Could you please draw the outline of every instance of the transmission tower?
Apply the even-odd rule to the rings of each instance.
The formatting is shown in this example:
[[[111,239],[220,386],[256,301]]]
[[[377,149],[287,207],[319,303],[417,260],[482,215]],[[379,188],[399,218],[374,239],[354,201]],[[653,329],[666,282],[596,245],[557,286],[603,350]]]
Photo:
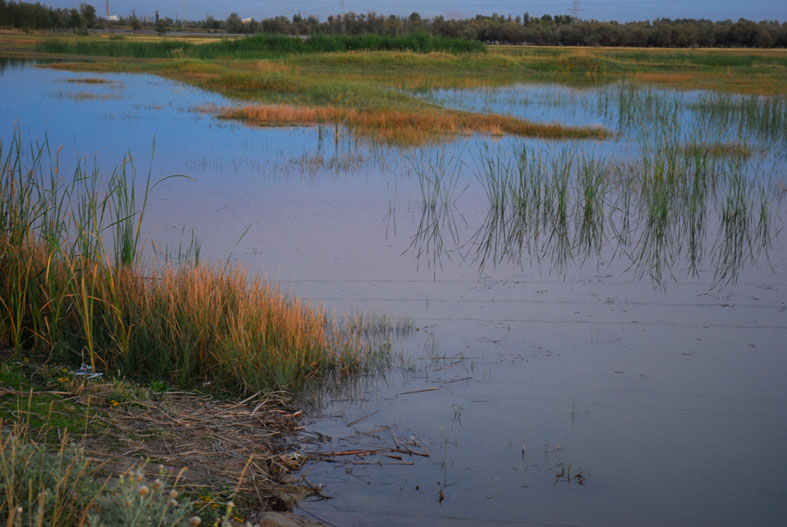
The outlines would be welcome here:
[[[575,20],[579,19],[580,12],[584,10],[580,7],[580,0],[574,0],[573,3],[572,7],[570,11],[572,16]]]

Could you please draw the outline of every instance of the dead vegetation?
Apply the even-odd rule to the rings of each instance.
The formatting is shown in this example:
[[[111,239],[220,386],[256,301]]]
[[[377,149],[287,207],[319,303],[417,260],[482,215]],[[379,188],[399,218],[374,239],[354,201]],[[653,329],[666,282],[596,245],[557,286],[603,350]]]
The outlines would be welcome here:
[[[290,397],[282,392],[257,393],[240,401],[222,399],[199,392],[173,391],[160,393],[123,381],[104,382],[75,378],[54,390],[40,384],[31,389],[0,386],[0,409],[9,409],[29,427],[35,423],[44,423],[42,427],[33,431],[40,440],[54,445],[64,437],[84,450],[85,455],[98,470],[96,477],[113,479],[139,466],[151,480],[164,472],[172,476],[179,475],[180,488],[187,491],[199,507],[195,512],[204,518],[209,517],[231,500],[235,503],[244,522],[270,524],[262,521],[268,511],[290,511],[303,498],[320,495],[320,489],[311,486],[296,473],[308,459],[293,446],[293,439],[302,428],[302,412],[289,410]],[[74,423],[68,429],[51,429],[53,417],[66,411]],[[3,428],[10,432],[18,421],[2,421]]]

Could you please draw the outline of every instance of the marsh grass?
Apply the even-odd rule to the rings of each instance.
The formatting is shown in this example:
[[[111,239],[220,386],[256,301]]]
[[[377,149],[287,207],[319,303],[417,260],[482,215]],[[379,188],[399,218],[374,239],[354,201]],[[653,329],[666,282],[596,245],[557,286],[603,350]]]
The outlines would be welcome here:
[[[179,256],[189,264],[146,267],[139,260],[141,250],[140,229],[148,194],[154,184],[149,177],[140,192],[132,165],[128,160],[105,181],[96,170],[87,171],[81,163],[71,179],[60,177],[56,154],[50,154],[47,145],[33,145],[28,155],[18,133],[7,151],[2,149],[0,217],[0,265],[5,270],[0,277],[0,342],[13,348],[17,356],[32,354],[74,364],[86,362],[98,370],[117,372],[136,379],[159,379],[190,387],[209,381],[214,387],[234,392],[267,389],[295,389],[329,371],[345,375],[363,368],[372,350],[362,337],[331,317],[320,307],[283,295],[278,289],[236,267],[198,264],[198,240]],[[44,168],[49,155],[52,168]]]
[[[762,96],[752,95],[743,97],[727,94],[712,93],[703,95],[693,107],[698,113],[703,124],[708,127],[730,128],[740,136],[749,136],[778,143],[784,145],[787,141],[787,97],[781,96]]]
[[[70,99],[76,101],[88,101],[103,100],[118,99],[121,97],[117,95],[107,94],[97,94],[86,92],[79,92],[75,93],[71,92],[59,92],[56,97]]]
[[[433,269],[442,268],[442,257],[450,258],[451,253],[447,250],[443,236],[448,235],[454,246],[458,244],[460,239],[458,221],[466,223],[457,210],[456,202],[467,187],[459,189],[459,175],[462,164],[458,156],[449,156],[446,151],[437,149],[429,152],[421,150],[410,160],[412,173],[417,177],[421,198],[421,212],[418,227],[407,250],[413,252],[419,265],[422,259],[426,259],[428,268]]]
[[[564,138],[603,139],[609,134],[601,128],[584,128],[534,123],[508,116],[432,109],[418,111],[399,110],[383,108],[362,110],[333,106],[302,107],[286,105],[255,105],[227,109],[219,113],[222,118],[239,120],[263,126],[306,125],[340,124],[381,141],[403,145],[415,145],[437,140],[442,136],[467,135],[478,133],[499,136],[505,134],[553,139]]]
[[[488,209],[485,219],[465,245],[468,255],[482,268],[508,262],[521,266],[524,258],[548,262],[561,274],[571,262],[583,263],[593,256],[599,257],[605,247],[610,247],[612,256],[623,256],[634,273],[661,285],[680,269],[696,276],[704,270],[711,270],[716,284],[734,282],[745,265],[768,253],[771,242],[774,186],[757,161],[750,161],[746,151],[735,149],[719,157],[711,148],[688,147],[679,140],[682,133],[661,134],[659,140],[642,147],[640,156],[621,161],[603,158],[569,148],[553,152],[529,149],[522,144],[511,151],[483,149],[480,153],[476,177],[487,195]]]
[[[305,39],[281,35],[261,34],[239,39],[223,39],[218,42],[194,44],[180,40],[157,40],[153,41],[131,40],[94,39],[74,40],[49,39],[36,42],[36,51],[43,53],[117,57],[146,58],[178,58],[187,57],[205,59],[227,58],[242,59],[286,56],[291,54],[343,52],[363,50],[374,51],[410,51],[420,53],[439,51],[453,53],[483,53],[486,47],[480,42],[448,37],[434,37],[422,32],[398,36],[388,36],[368,34],[360,35],[315,35]]]
[[[102,85],[100,84],[109,84],[113,81],[97,77],[89,77],[87,78],[76,78],[66,79],[66,82],[70,83],[79,84]]]

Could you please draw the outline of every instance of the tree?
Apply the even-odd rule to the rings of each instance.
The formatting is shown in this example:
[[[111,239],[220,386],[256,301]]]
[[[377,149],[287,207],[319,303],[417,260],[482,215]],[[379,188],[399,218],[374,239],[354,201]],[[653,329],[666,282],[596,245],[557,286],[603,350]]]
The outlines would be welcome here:
[[[160,19],[156,22],[155,26],[156,32],[160,35],[164,35],[167,31],[167,25],[164,19]]]
[[[139,19],[134,15],[130,18],[130,24],[133,31],[135,32],[139,31],[142,27],[142,25]]]
[[[74,33],[80,32],[83,28],[85,23],[84,19],[78,10],[74,8],[70,12],[69,22],[69,26],[73,29]]]
[[[244,30],[244,25],[241,19],[237,13],[233,12],[226,20],[224,24],[225,30],[229,33],[242,33]]]
[[[97,19],[95,6],[85,3],[81,3],[79,10],[81,15],[86,23],[87,27],[91,28],[95,27],[96,17]]]

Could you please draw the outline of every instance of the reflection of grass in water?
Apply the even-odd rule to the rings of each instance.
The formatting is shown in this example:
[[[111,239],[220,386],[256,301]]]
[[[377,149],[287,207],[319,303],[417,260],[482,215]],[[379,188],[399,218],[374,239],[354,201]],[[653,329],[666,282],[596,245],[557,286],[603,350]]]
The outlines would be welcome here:
[[[87,361],[94,368],[119,372],[135,378],[154,378],[191,386],[210,380],[216,387],[236,391],[282,388],[296,389],[310,380],[329,374],[343,376],[363,369],[375,352],[363,336],[329,316],[324,309],[284,295],[273,286],[246,275],[245,270],[227,265],[223,269],[196,263],[199,240],[194,240],[177,256],[188,265],[144,268],[139,259],[142,249],[139,233],[150,183],[135,198],[133,167],[126,162],[107,179],[80,166],[72,179],[59,177],[56,157],[50,171],[44,167],[48,146],[32,147],[32,160],[26,157],[20,138],[16,136],[0,165],[0,269],[0,344],[13,348],[17,355],[33,354],[71,362]],[[107,229],[111,230],[112,244],[103,242]]]
[[[549,260],[562,273],[571,261],[582,262],[611,242],[616,254],[627,256],[633,271],[661,284],[684,258],[692,275],[700,272],[707,254],[717,282],[733,282],[742,268],[768,249],[771,236],[771,185],[755,163],[748,162],[744,151],[735,150],[725,157],[713,157],[711,149],[687,148],[672,137],[662,137],[660,142],[643,149],[639,158],[624,163],[601,159],[571,150],[562,150],[551,156],[544,152],[533,152],[523,146],[512,152],[482,152],[479,177],[488,197],[488,215],[471,240],[475,259],[481,267],[507,262],[521,264],[523,256]],[[717,225],[718,229],[708,252],[708,225]]]
[[[458,157],[448,156],[444,150],[419,150],[417,154],[411,161],[412,169],[418,180],[421,197],[421,213],[418,227],[407,250],[414,250],[418,263],[424,255],[429,256],[427,263],[430,268],[442,267],[442,256],[450,257],[450,252],[445,250],[443,233],[447,232],[455,246],[459,241],[459,234],[455,216],[456,202],[463,192],[457,188],[461,163]]]
[[[699,102],[692,106],[699,114],[701,120],[707,126],[733,128],[740,135],[752,134],[756,137],[769,140],[784,142],[787,138],[787,98],[783,96],[772,96],[768,97],[755,95],[744,97],[715,93],[701,96]]]
[[[719,145],[710,152],[715,156],[734,154],[734,141],[742,143],[741,138],[748,137],[782,145],[787,137],[787,100],[784,95],[761,96],[753,95],[745,97],[721,93],[703,93],[695,100],[688,100],[679,92],[667,92],[626,82],[622,82],[600,90],[595,110],[609,119],[616,118],[618,130],[641,136],[664,133],[668,129],[680,126],[690,143]],[[748,144],[741,144],[742,151],[748,148]]]

